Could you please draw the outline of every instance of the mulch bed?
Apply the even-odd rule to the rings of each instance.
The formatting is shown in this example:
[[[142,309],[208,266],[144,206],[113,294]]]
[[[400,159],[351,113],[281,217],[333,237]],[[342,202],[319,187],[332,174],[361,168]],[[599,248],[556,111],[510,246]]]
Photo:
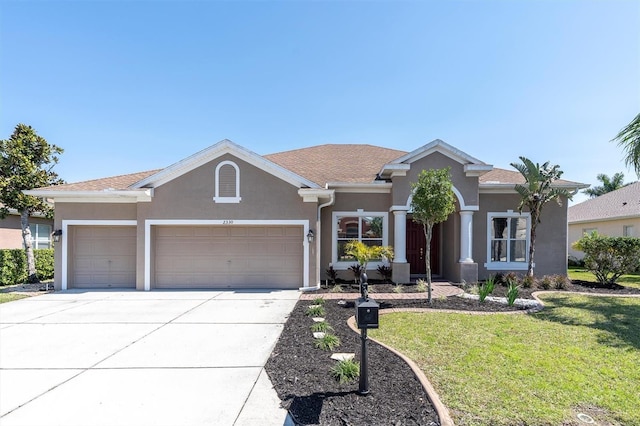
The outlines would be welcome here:
[[[265,368],[279,397],[297,425],[439,425],[438,418],[424,390],[406,363],[394,354],[372,341],[368,341],[368,361],[370,394],[366,396],[358,395],[358,381],[347,384],[340,384],[331,376],[330,370],[338,362],[330,359],[331,352],[316,348],[310,327],[314,321],[304,314],[311,301],[300,301],[291,314]],[[376,299],[382,309],[412,307],[428,307],[436,309],[450,309],[466,311],[488,311],[497,312],[512,311],[520,309],[488,301],[480,304],[477,300],[454,297],[433,299],[431,307],[424,299],[388,300]],[[349,328],[345,321],[355,313],[354,303],[339,304],[337,300],[327,300],[325,304],[326,320],[333,327],[342,344],[332,352],[353,352],[357,362],[360,358],[360,337]],[[619,286],[603,288],[591,283],[574,282],[566,286],[565,291],[624,294],[640,294],[640,290]],[[374,284],[376,293],[391,292],[393,284]],[[531,292],[541,289],[521,289],[520,297],[529,297]],[[496,286],[493,296],[501,296],[502,286]],[[350,289],[343,285],[345,291],[359,292],[356,286]],[[405,285],[404,292],[411,292],[411,285]],[[318,294],[326,293],[330,289],[322,289]],[[376,298],[376,294],[372,292],[371,297]]]

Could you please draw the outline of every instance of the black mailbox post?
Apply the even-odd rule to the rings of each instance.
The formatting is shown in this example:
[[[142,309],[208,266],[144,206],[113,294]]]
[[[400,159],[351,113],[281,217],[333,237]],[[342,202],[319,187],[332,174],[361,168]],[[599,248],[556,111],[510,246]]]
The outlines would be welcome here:
[[[366,273],[362,275],[361,282],[363,286],[362,296],[356,301],[356,320],[357,326],[360,330],[361,338],[361,357],[360,361],[359,394],[365,396],[370,393],[368,379],[367,344],[367,329],[375,329],[379,327],[379,304],[372,299],[368,298],[367,283]]]

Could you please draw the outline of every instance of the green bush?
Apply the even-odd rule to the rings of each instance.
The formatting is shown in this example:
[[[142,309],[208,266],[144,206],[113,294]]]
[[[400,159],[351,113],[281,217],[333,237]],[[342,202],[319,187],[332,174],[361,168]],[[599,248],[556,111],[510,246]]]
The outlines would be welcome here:
[[[519,286],[515,285],[515,283],[511,283],[508,285],[507,292],[507,302],[509,306],[513,306],[518,296],[519,292]]]
[[[326,333],[322,338],[316,339],[314,343],[315,347],[320,349],[329,351],[333,349],[341,344],[340,338],[338,336],[328,333]]]
[[[485,282],[480,286],[478,290],[479,298],[480,302],[484,302],[487,296],[493,292],[495,285],[494,277],[490,276],[489,276]]]
[[[331,370],[331,375],[338,381],[342,384],[351,382],[358,378],[360,368],[359,363],[353,360],[342,360],[337,363]]]
[[[546,276],[545,276],[538,282],[538,286],[544,290],[550,290],[552,286],[553,281],[552,277]]]
[[[524,288],[528,289],[533,287],[534,286],[536,281],[534,277],[533,276],[525,275],[522,279],[521,283],[523,288]]]
[[[39,279],[44,280],[52,279],[54,276],[54,249],[39,249],[34,251],[36,268]]]
[[[27,267],[26,254],[23,249],[2,249],[0,252],[0,285],[10,285],[24,283],[27,279]],[[54,249],[39,249],[34,251],[36,269],[39,279],[51,279],[54,275]]]
[[[306,315],[308,316],[315,317],[324,317],[325,315],[325,311],[322,305],[312,305],[314,306],[309,306],[306,311]]]
[[[27,278],[26,265],[26,257],[23,249],[5,249],[0,251],[0,285],[11,285],[24,282]]]
[[[615,237],[601,236],[595,231],[589,234],[586,234],[579,240],[573,244],[573,248],[585,252],[584,260],[585,268],[594,274],[599,283],[606,285],[613,284],[622,275],[634,272],[640,265],[640,238],[634,237]]]

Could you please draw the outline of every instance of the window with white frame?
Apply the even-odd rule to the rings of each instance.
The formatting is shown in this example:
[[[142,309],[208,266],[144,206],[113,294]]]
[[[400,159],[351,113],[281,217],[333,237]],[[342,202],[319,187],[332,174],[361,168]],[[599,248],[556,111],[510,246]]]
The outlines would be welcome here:
[[[384,246],[388,245],[388,213],[384,212],[367,212],[360,210],[354,212],[333,212],[333,220],[332,259],[333,265],[338,269],[346,269],[356,261],[353,257],[346,254],[345,249],[346,244],[352,240],[360,241],[369,246]],[[374,259],[369,265],[369,267],[380,265],[383,259]]]
[[[29,227],[31,232],[32,244],[33,249],[46,249],[51,248],[51,225],[43,224],[30,224]]]
[[[213,199],[215,203],[238,203],[241,201],[240,192],[240,175],[238,165],[231,161],[222,161],[217,166],[215,170],[215,195]]]
[[[633,225],[624,225],[623,228],[623,236],[628,237],[633,237],[634,235],[634,229]]]
[[[529,213],[516,213],[510,211],[506,212],[498,212],[488,213],[488,221],[487,226],[488,234],[487,238],[488,244],[486,269],[503,270],[520,270],[527,269],[528,256],[530,241],[530,217]]]
[[[582,229],[582,233],[583,235],[587,234],[591,234],[593,232],[597,232],[597,228],[584,228]]]

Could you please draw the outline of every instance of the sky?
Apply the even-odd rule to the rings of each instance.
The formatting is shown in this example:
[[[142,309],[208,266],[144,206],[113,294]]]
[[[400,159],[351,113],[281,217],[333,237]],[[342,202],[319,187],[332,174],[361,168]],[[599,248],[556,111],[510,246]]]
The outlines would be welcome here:
[[[535,162],[559,165],[565,179],[597,185],[596,175],[623,172],[627,183],[639,179],[623,162],[623,152],[611,139],[640,112],[640,1],[545,0],[353,1],[17,1],[0,1],[0,138],[7,139],[19,122],[30,125],[49,142],[65,149],[55,170],[68,183],[166,167],[226,138],[261,155],[329,143],[360,143],[412,151],[438,138],[480,160],[506,170],[523,155]],[[587,199],[579,193],[571,204]]]

